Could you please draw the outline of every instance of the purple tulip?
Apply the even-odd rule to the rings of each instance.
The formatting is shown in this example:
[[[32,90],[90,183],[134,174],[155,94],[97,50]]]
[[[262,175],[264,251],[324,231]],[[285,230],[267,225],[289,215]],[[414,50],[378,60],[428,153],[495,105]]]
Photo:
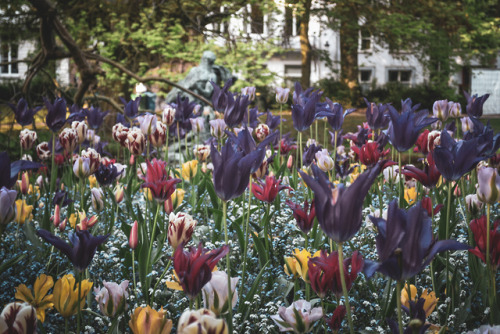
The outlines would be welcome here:
[[[437,168],[446,180],[451,181],[455,181],[461,178],[465,174],[472,170],[480,161],[486,159],[480,153],[477,139],[455,141],[445,129],[441,133],[441,145],[436,146],[433,153],[433,157]]]
[[[98,107],[94,108],[92,105],[86,112],[87,120],[87,122],[90,128],[95,130],[99,129],[103,122],[104,118],[109,112],[109,111],[102,112],[100,108]]]
[[[388,130],[388,134],[392,145],[400,152],[404,152],[410,149],[414,145],[417,140],[421,130],[438,120],[436,118],[428,117],[428,110],[417,111],[419,104],[412,106],[412,100],[408,99],[402,102],[402,111],[399,115],[395,108],[389,106],[389,115],[391,119]]]
[[[313,164],[312,168],[315,178],[310,177],[305,173],[301,171],[300,173],[303,179],[315,194],[314,200],[317,218],[322,229],[329,238],[338,243],[346,241],[352,238],[360,228],[362,223],[362,214],[363,202],[371,186],[380,172],[393,162],[381,161],[376,165],[363,173],[347,189],[342,183],[336,187],[328,180],[328,176]]]
[[[233,128],[237,126],[242,122],[244,117],[247,112],[248,107],[250,103],[249,97],[246,95],[239,95],[235,98],[232,93],[228,93],[227,98],[227,103],[226,107],[224,111],[224,120],[229,128]]]
[[[216,111],[223,112],[226,108],[228,101],[228,91],[230,87],[231,87],[233,83],[233,79],[228,79],[230,80],[227,80],[223,88],[222,89],[215,83],[211,81],[210,83],[212,84],[214,91],[212,95],[212,102],[213,106]]]
[[[67,119],[66,122],[69,123],[73,123],[71,122],[76,121],[80,122],[84,120],[86,116],[87,109],[80,108],[78,105],[74,104],[69,108],[69,110],[70,114]]]
[[[265,124],[266,124],[272,132],[274,130],[279,126],[280,122],[280,116],[273,116],[271,112],[269,110],[266,114],[266,120]],[[284,118],[283,121],[286,121]]]
[[[90,264],[96,252],[98,246],[106,241],[109,235],[93,237],[88,230],[78,230],[69,234],[69,239],[72,244],[72,246],[64,241],[60,238],[43,229],[37,230],[37,235],[41,237],[65,254],[79,272],[83,272]]]
[[[471,118],[465,117],[464,119],[468,119],[472,125],[471,130],[468,132],[464,133],[463,139],[467,140],[475,138],[477,139],[477,144],[479,155],[489,158],[495,155],[497,150],[500,148],[500,133],[495,134],[488,121],[486,127],[479,119],[472,117]]]
[[[97,170],[94,174],[97,180],[101,186],[108,186],[114,183],[118,176],[122,175],[123,169],[119,172],[116,166],[112,164],[106,165],[100,164],[99,168]]]
[[[62,98],[57,98],[52,105],[47,98],[43,98],[43,99],[48,111],[46,118],[46,124],[52,132],[56,133],[65,125],[66,121],[66,116],[67,108],[66,101]]]
[[[34,116],[41,108],[42,107],[38,107],[30,109],[27,102],[24,98],[21,98],[18,102],[17,106],[16,106],[12,104],[8,103],[8,105],[12,110],[14,112],[16,121],[20,124],[20,125],[25,126],[29,125],[33,123]]]
[[[129,118],[134,118],[138,115],[140,102],[141,100],[141,96],[139,96],[133,100],[128,101],[128,102],[123,98],[120,97],[121,102],[124,104],[124,116],[128,117]]]
[[[69,198],[68,199],[68,194],[66,191],[62,190],[58,191],[57,190],[53,198],[52,202],[54,206],[57,205],[61,207],[65,207],[74,201]]]
[[[178,122],[182,122],[182,123],[186,122],[188,123],[182,125],[188,126],[187,127],[189,128],[186,128],[188,131],[191,130],[189,119],[194,117],[193,112],[197,104],[194,102],[190,102],[188,98],[181,98],[181,97],[180,93],[179,95],[178,93],[176,102],[174,119]]]
[[[479,118],[482,116],[483,112],[483,106],[490,94],[486,94],[478,97],[478,95],[476,94],[471,96],[470,94],[465,91],[464,90],[464,95],[467,101],[466,111],[469,116],[472,117]]]
[[[319,93],[313,92],[304,104],[292,104],[292,118],[294,127],[297,131],[301,132],[307,130],[311,126],[314,121],[316,117],[316,106],[319,101],[320,97]],[[303,98],[298,100],[304,100]]]
[[[412,334],[416,333],[420,334],[424,334],[428,331],[426,330],[432,325],[428,322],[426,322],[426,311],[424,307],[427,299],[420,298],[416,301],[410,300],[408,305],[411,307],[402,306],[402,309],[409,315],[410,319],[409,325],[404,329],[404,334]],[[387,319],[392,334],[398,334],[400,333],[398,324],[395,320],[391,319]]]
[[[250,175],[253,167],[260,165],[264,159],[265,151],[261,149],[257,149],[246,155],[241,151],[237,151],[228,140],[219,153],[212,142],[211,153],[211,157],[213,165],[213,182],[216,194],[225,202],[240,196],[245,190],[249,182]]]
[[[377,104],[370,102],[365,98],[365,102],[367,106],[366,113],[366,118],[369,125],[372,130],[376,130],[385,128],[389,124],[390,120],[387,114],[390,106],[389,104]]]
[[[17,193],[15,190],[10,190],[3,186],[0,190],[0,225],[6,225],[15,218],[16,214],[16,207],[14,204],[16,199]],[[0,231],[2,228],[0,226]]]
[[[364,274],[369,278],[377,271],[398,281],[405,280],[411,278],[423,270],[432,260],[437,253],[449,250],[466,250],[471,247],[453,240],[435,240],[432,233],[432,221],[428,216],[426,211],[419,201],[407,211],[398,208],[397,200],[393,200],[389,205],[387,220],[370,216],[371,221],[378,229],[379,233],[376,238],[376,244],[380,262],[379,263],[366,260],[365,265]]]
[[[248,112],[245,112],[243,118],[242,123],[252,128],[256,128],[259,124],[258,116],[259,117],[263,115],[264,114],[259,114],[258,109],[256,106],[255,108],[251,108]]]
[[[30,161],[25,160],[21,160],[11,163],[9,156],[7,152],[0,152],[0,188],[5,187],[9,189],[13,187],[18,177],[18,172],[31,169],[37,169],[43,166],[42,164]]]
[[[322,109],[315,117],[326,117],[329,124],[335,132],[341,130],[345,117],[349,114],[355,111],[355,109],[348,109],[344,112],[341,104],[336,102],[334,104],[330,99],[326,98],[327,107]]]

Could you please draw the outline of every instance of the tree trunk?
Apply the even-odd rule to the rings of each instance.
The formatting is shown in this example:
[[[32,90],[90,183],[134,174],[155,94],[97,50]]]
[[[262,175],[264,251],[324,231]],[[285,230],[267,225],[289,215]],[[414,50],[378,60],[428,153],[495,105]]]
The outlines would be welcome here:
[[[340,28],[340,42],[341,64],[341,81],[349,88],[352,102],[355,103],[357,98],[360,96],[360,91],[358,79],[358,49],[359,31],[358,18],[355,6],[349,4],[345,4],[341,10],[343,13],[342,17],[345,17],[349,19],[341,19]]]
[[[305,0],[303,3],[303,9],[302,14],[300,17],[300,36],[301,62],[301,84],[304,89],[310,87],[311,64],[312,50],[308,35],[309,27],[310,10],[311,6],[311,0]]]

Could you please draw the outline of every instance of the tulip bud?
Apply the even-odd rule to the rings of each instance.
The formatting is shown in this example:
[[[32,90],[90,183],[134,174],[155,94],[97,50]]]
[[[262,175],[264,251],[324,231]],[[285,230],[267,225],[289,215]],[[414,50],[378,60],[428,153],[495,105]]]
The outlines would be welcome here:
[[[23,172],[21,178],[21,180],[18,180],[17,183],[19,190],[23,195],[27,195],[29,191],[30,185],[28,172]]]
[[[172,105],[167,105],[163,111],[162,114],[162,122],[166,124],[169,127],[173,124],[175,119],[175,115],[176,109],[171,106]]]
[[[54,215],[50,218],[53,222],[54,226],[57,227],[59,226],[61,222],[60,215],[60,207],[57,203],[55,206],[54,213]]]
[[[98,303],[100,312],[108,317],[113,318],[118,315],[122,314],[127,308],[127,299],[129,295],[128,290],[129,281],[125,280],[119,285],[113,282],[107,282],[103,281],[103,287],[99,289],[95,288],[94,291],[96,295],[96,300]]]
[[[291,331],[297,333],[307,333],[311,331],[315,321],[320,320],[323,316],[323,310],[319,307],[311,309],[311,305],[308,301],[302,300],[297,300],[287,308],[280,306],[277,315],[270,316],[278,326],[281,331]]]
[[[470,194],[465,197],[466,203],[467,208],[470,213],[474,215],[478,213],[482,208],[483,207],[483,203],[479,200],[477,194]]]
[[[242,95],[246,95],[248,96],[250,101],[254,101],[255,100],[256,92],[256,87],[252,86],[248,87],[245,87],[241,89],[241,93]]]
[[[36,148],[37,154],[40,160],[48,160],[51,156],[51,150],[49,146],[48,142],[41,142]]]
[[[227,127],[225,121],[222,119],[214,119],[216,120],[212,120],[209,122],[210,126],[210,130],[212,137],[216,138],[218,140],[224,139],[226,135],[225,131]]]
[[[73,121],[71,125],[71,128],[75,130],[77,135],[77,144],[79,145],[83,143],[86,137],[87,131],[88,131],[88,127],[86,123],[83,121]]]
[[[201,133],[204,129],[205,128],[205,124],[204,123],[205,119],[201,117],[197,117],[195,118],[190,118],[189,120],[192,126],[193,133],[197,134]]]
[[[463,117],[462,119],[461,117],[462,129],[463,133],[465,133],[469,131],[472,132],[474,132],[474,125],[472,121],[469,117]]]
[[[211,280],[208,283],[204,285],[202,289],[203,295],[204,307],[213,311],[217,315],[225,314],[229,312],[228,291],[228,280],[227,273],[220,271],[213,271]],[[231,308],[235,308],[238,298],[238,294],[236,289],[239,279],[238,277],[234,278],[231,278],[231,291],[232,297]]]
[[[37,138],[37,133],[28,129],[25,129],[20,132],[19,139],[20,137],[20,143],[23,150],[30,150],[32,147]]]
[[[59,229],[61,233],[62,232],[64,231],[67,224],[68,220],[66,217],[59,225]]]
[[[429,133],[427,139],[427,146],[428,152],[433,152],[435,147],[441,145],[441,131],[434,130],[430,132]]]
[[[484,203],[494,204],[496,202],[500,200],[500,178],[496,169],[491,167],[484,167],[479,169],[477,173],[478,181],[477,196],[480,201]]]
[[[89,160],[89,166],[90,174],[92,174],[96,172],[99,167],[101,163],[101,157],[99,153],[95,150],[92,148],[87,148],[86,150],[82,150],[81,155],[81,157],[90,159]]]
[[[91,197],[92,205],[93,209],[97,212],[100,212],[104,207],[103,197],[104,195],[102,190],[98,188],[92,188],[91,191]]]
[[[276,87],[276,102],[280,104],[284,104],[287,103],[289,96],[290,89],[288,88],[286,88]]]
[[[450,117],[455,118],[459,118],[461,115],[461,107],[460,103],[451,101],[448,102],[449,115]]]
[[[209,145],[195,145],[193,149],[193,152],[196,158],[201,162],[206,160],[210,154],[210,150],[211,150]]]
[[[135,157],[133,154],[130,156],[129,163],[130,165],[134,165],[135,161]]]
[[[268,125],[266,124],[259,124],[255,130],[256,136],[259,141],[263,141],[269,134],[270,133],[270,129]]]
[[[91,174],[89,164],[90,166],[90,159],[82,157],[78,157],[75,161],[73,167],[74,174],[79,178],[82,179],[89,177]]]
[[[115,188],[114,190],[115,200],[117,204],[121,203],[124,197],[124,190],[122,185],[118,184]]]
[[[0,333],[12,333],[35,334],[37,333],[37,316],[35,308],[28,303],[12,302],[13,303],[7,304],[0,315]]]
[[[287,167],[290,171],[293,167],[293,155],[290,155],[287,162]]]
[[[135,250],[138,244],[138,224],[137,220],[135,221],[134,222],[130,233],[129,240],[129,245],[132,250]]]
[[[87,230],[95,225],[97,222],[98,217],[97,216],[87,217],[86,216],[84,212],[83,216],[80,212],[80,222],[77,226],[76,224],[76,229],[82,231]]]
[[[145,307],[137,307],[134,311],[129,322],[129,325],[131,329],[133,334],[169,334],[173,326],[172,320],[166,318],[167,310],[164,311],[162,307],[160,311],[153,310],[149,305]]]
[[[162,147],[166,142],[166,135],[167,127],[164,123],[160,122],[157,122],[157,125],[155,131],[150,134],[149,139],[151,143],[151,145],[158,148],[158,147]]]
[[[328,150],[324,149],[315,154],[316,161],[318,166],[322,171],[327,172],[333,169],[334,167],[334,163],[333,159],[329,156]]]
[[[178,214],[170,213],[169,217],[168,236],[168,241],[171,246],[175,249],[182,243],[186,244],[190,240],[195,227],[198,222],[191,216],[182,212],[176,213]]]
[[[137,117],[138,122],[140,123],[140,127],[141,131],[144,136],[149,136],[153,133],[155,132],[157,124],[157,119],[156,115],[149,114],[145,114],[147,115]]]
[[[0,190],[0,225],[4,226],[13,220],[16,216],[16,208],[15,203],[17,192],[14,190],[10,190],[3,186]],[[0,231],[4,228],[0,226]]]
[[[195,311],[191,310],[185,311],[181,316],[179,320],[178,327],[178,334],[203,333],[224,334],[228,334],[228,327],[226,323],[223,319],[217,319],[215,314],[211,311],[207,309],[200,309]]]
[[[449,104],[447,100],[438,100],[440,101],[435,101],[433,105],[433,115],[441,121],[444,122],[448,119],[449,115]]]
[[[143,152],[145,148],[146,142],[146,138],[140,130],[136,128],[133,128],[128,131],[126,142],[126,145],[130,152],[135,155],[141,155]]]

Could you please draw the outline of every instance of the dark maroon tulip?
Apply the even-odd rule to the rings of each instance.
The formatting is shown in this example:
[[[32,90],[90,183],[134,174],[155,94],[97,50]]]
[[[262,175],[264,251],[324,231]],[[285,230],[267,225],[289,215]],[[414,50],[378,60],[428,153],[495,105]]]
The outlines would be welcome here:
[[[421,170],[413,166],[404,166],[402,173],[407,176],[413,178],[419,182],[423,185],[428,188],[434,188],[440,180],[441,174],[436,166],[432,153],[429,153],[427,157],[427,162],[424,162],[424,168],[425,169]]]
[[[476,94],[471,96],[468,92],[464,91],[464,95],[467,101],[466,110],[467,113],[470,117],[479,118],[482,116],[483,112],[483,106],[486,101],[489,97],[490,94],[486,94],[478,97],[478,95]]]
[[[342,322],[347,312],[346,308],[344,305],[340,305],[338,306],[337,306],[331,318],[327,319],[326,322],[331,330],[335,333],[336,332],[340,330]]]
[[[421,130],[426,127],[437,121],[438,118],[428,117],[428,110],[416,111],[420,105],[418,104],[412,107],[412,101],[409,99],[402,101],[402,111],[400,115],[393,107],[389,107],[389,115],[391,119],[388,130],[388,134],[392,145],[400,152],[404,152],[410,149],[414,145],[417,140]]]
[[[23,98],[21,98],[18,102],[16,106],[12,104],[8,103],[8,106],[11,108],[15,115],[15,119],[17,123],[23,126],[25,126],[29,125],[33,123],[34,116],[41,108],[42,107],[30,108],[29,107],[27,101]]]
[[[470,248],[468,245],[452,240],[435,240],[432,233],[432,222],[419,201],[407,211],[398,208],[397,200],[393,200],[389,205],[387,220],[370,216],[371,221],[377,226],[379,233],[376,238],[376,244],[380,262],[378,263],[367,260],[366,259],[364,273],[369,278],[377,271],[398,281],[405,280],[411,278],[423,270],[432,260],[437,253],[449,250],[466,250]]]
[[[273,176],[267,176],[264,184],[261,182],[255,183],[254,181],[252,188],[252,192],[254,196],[260,200],[268,203],[272,203],[275,199],[278,194],[278,192],[284,189],[292,189],[288,186],[284,185],[280,185],[281,180],[277,179]]]
[[[306,234],[312,229],[314,221],[316,214],[314,200],[310,205],[306,199],[304,202],[304,206],[294,203],[286,199],[286,204],[289,206],[293,213],[293,215],[296,220],[298,226],[302,232]]]
[[[361,146],[362,147],[352,146],[351,148],[357,155],[360,162],[367,166],[372,166],[376,164],[379,160],[387,155],[390,151],[390,148],[382,152],[379,148],[379,144],[376,142],[368,142]]]
[[[145,182],[141,187],[150,189],[153,197],[158,203],[163,202],[169,198],[174,193],[175,189],[177,183],[181,182],[181,180],[176,178],[171,178],[168,174],[166,167],[166,162],[157,159],[153,159],[151,162],[147,160],[147,166],[146,175],[142,177]]]
[[[455,181],[461,178],[465,174],[472,170],[478,163],[487,158],[481,154],[477,138],[475,138],[468,140],[461,140],[457,142],[451,137],[447,131],[443,130],[440,137],[441,145],[436,146],[433,153],[433,157],[437,168],[446,180],[451,181]]]
[[[64,241],[60,238],[43,229],[37,230],[37,235],[41,237],[65,254],[79,272],[83,272],[90,264],[96,252],[98,246],[106,241],[110,234],[103,236],[92,236],[88,230],[78,230],[69,234],[69,239],[72,245],[72,246]]]
[[[275,150],[280,149],[280,151],[281,155],[285,155],[289,153],[292,150],[297,149],[297,147],[296,143],[291,140],[289,134],[284,134],[279,144],[279,146],[277,145],[275,145]]]
[[[331,291],[338,297],[342,296],[343,292],[341,282],[338,251],[334,251],[329,256],[326,251],[322,250],[320,256],[310,258],[308,262],[308,270],[309,280],[312,288],[321,298],[325,297],[327,292]],[[347,290],[349,291],[359,272],[363,269],[364,261],[358,251],[355,251],[351,258],[345,259],[343,263],[344,268],[344,276]]]
[[[421,201],[422,205],[422,207],[426,210],[429,217],[435,216],[436,214],[440,212],[440,211],[444,205],[442,204],[437,204],[434,208],[433,205],[432,200],[431,198],[426,196],[427,197],[423,197]]]
[[[387,114],[389,108],[388,104],[377,104],[370,102],[365,98],[365,102],[367,106],[366,113],[366,118],[369,125],[372,130],[384,129],[388,125],[390,120]]]
[[[371,186],[382,169],[395,163],[392,162],[382,161],[376,165],[363,173],[347,189],[342,183],[335,187],[330,183],[327,175],[314,165],[312,167],[315,178],[310,177],[305,172],[300,172],[303,179],[315,194],[314,198],[317,218],[322,229],[329,238],[338,243],[346,241],[352,238],[361,227],[363,202]]]
[[[474,249],[468,250],[473,254],[480,258],[486,264],[487,241],[487,228],[489,228],[487,223],[486,216],[479,217],[481,218],[471,220],[470,227],[473,233],[476,246]],[[494,224],[492,229],[489,235],[490,239],[489,248],[490,246],[489,255],[489,260],[495,272],[500,266],[500,230],[497,228],[500,226],[500,222],[498,219]]]
[[[416,146],[413,151],[415,152],[419,152],[425,155],[427,155],[429,153],[428,146],[428,136],[430,132],[428,129],[425,129],[419,136],[415,144]]]
[[[56,133],[65,125],[66,121],[66,116],[67,108],[66,101],[62,98],[57,98],[52,105],[48,99],[44,98],[44,102],[47,108],[48,112],[46,118],[46,124],[52,132]]]
[[[259,165],[263,161],[264,155],[260,148],[246,155],[241,151],[237,151],[228,140],[219,153],[217,149],[212,143],[211,152],[211,157],[213,165],[213,183],[217,196],[226,202],[240,196],[245,190],[248,185],[251,172],[253,167]]]
[[[181,285],[184,291],[192,301],[199,294],[203,286],[210,281],[212,275],[212,271],[217,264],[219,260],[229,252],[229,246],[225,245],[220,248],[213,250],[207,250],[202,248],[201,241],[197,248],[193,247],[190,247],[189,251],[184,251],[184,244],[179,245],[174,253],[173,264]]]

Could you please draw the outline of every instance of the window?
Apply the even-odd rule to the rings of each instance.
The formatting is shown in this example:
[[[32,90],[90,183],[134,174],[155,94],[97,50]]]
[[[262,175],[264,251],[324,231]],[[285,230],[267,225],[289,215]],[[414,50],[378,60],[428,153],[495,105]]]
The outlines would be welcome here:
[[[370,33],[367,29],[364,29],[360,30],[360,50],[362,50],[366,51],[371,50],[372,46],[372,38]]]
[[[251,18],[251,33],[259,34],[263,34],[264,32],[264,16],[262,11],[258,4],[252,4],[251,7],[250,20]]]
[[[296,36],[300,34],[300,26],[301,22],[300,17],[297,16],[296,6],[297,4],[297,0],[286,0],[285,3],[285,8],[284,29],[284,33],[285,39],[292,36]]]
[[[388,82],[397,82],[406,85],[410,85],[411,83],[412,70],[403,69],[401,70],[388,70]]]
[[[2,43],[0,47],[1,48],[0,53],[0,63],[17,61],[18,57],[18,47],[16,44]],[[18,67],[18,63],[12,63],[10,64],[4,64],[0,66],[0,74],[19,74]]]
[[[293,87],[293,86],[296,81],[300,81],[300,80],[302,76],[302,69],[301,65],[285,65],[284,71],[285,81],[287,87]]]
[[[360,69],[359,72],[359,80],[360,86],[362,93],[365,93],[369,91],[371,87],[373,70],[371,69]]]

